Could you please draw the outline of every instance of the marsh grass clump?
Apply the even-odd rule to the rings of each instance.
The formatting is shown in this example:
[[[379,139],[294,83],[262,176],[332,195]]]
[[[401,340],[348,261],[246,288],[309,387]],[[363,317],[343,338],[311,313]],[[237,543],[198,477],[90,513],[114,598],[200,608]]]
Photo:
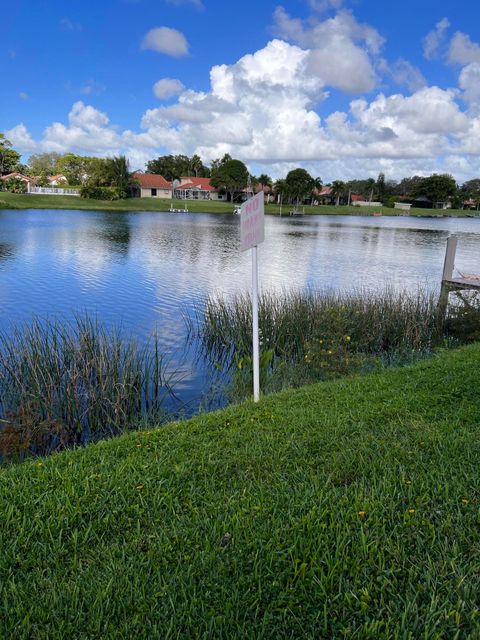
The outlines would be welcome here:
[[[0,335],[0,457],[23,457],[29,453],[44,453],[78,445],[84,442],[118,434],[139,424],[157,423],[165,416],[164,403],[171,390],[166,378],[164,363],[156,336],[144,347],[139,347],[136,342],[116,330],[110,331],[97,321],[88,317],[77,317],[73,323],[65,324],[58,321],[42,322],[36,319],[28,326],[18,326],[10,333]]]
[[[428,353],[443,340],[443,326],[437,310],[437,302],[433,294],[420,290],[413,294],[388,288],[378,293],[371,293],[365,290],[350,292],[317,291],[272,293],[262,293],[259,304],[259,320],[263,353],[267,354],[265,369],[262,373],[265,387],[270,390],[343,375],[358,371],[373,370],[392,364],[410,362]],[[249,388],[251,373],[251,301],[248,295],[238,295],[229,300],[218,297],[208,299],[198,315],[195,331],[202,353],[223,369],[234,371],[234,383],[243,378],[240,387]]]

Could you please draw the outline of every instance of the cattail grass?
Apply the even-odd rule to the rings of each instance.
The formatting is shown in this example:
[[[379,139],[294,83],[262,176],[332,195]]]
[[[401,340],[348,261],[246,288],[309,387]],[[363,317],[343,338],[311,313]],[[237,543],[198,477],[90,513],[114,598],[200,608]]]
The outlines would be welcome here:
[[[156,422],[164,416],[164,403],[171,390],[166,378],[164,360],[160,352],[157,335],[143,348],[117,330],[108,330],[97,320],[87,317],[77,317],[72,323],[34,320],[28,326],[17,326],[8,334],[0,334],[0,434],[22,444],[23,448],[44,453],[50,450],[77,445],[85,441],[117,434],[140,424]]]

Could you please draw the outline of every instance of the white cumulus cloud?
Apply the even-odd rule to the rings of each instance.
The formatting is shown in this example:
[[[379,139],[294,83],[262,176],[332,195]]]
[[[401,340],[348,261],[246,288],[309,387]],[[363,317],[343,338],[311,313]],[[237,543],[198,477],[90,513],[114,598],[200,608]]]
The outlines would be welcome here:
[[[450,21],[446,18],[444,18],[438,22],[433,30],[427,34],[423,41],[423,49],[425,58],[429,60],[434,59],[438,53],[438,51],[445,40],[447,30],[450,26]]]
[[[476,62],[472,62],[462,69],[459,78],[459,87],[464,91],[463,98],[473,107],[480,107],[480,63]]]
[[[461,32],[456,32],[451,40],[448,55],[448,59],[450,63],[455,64],[466,65],[475,62],[480,63],[480,45],[472,41],[468,35]]]
[[[189,51],[188,43],[184,35],[180,31],[167,27],[164,26],[151,29],[144,37],[141,44],[142,49],[147,49],[168,55],[174,57],[183,57],[188,55]]]
[[[396,84],[401,86],[405,86],[409,91],[414,92],[424,87],[427,83],[425,78],[419,69],[403,58],[398,58],[388,69],[389,73]]]
[[[274,14],[274,31],[281,38],[295,43],[308,51],[308,65],[310,74],[317,77],[324,84],[349,93],[368,92],[374,88],[378,81],[373,59],[379,52],[383,44],[383,39],[377,31],[368,25],[359,23],[349,11],[342,11],[333,17],[323,21],[313,19],[307,22],[289,16],[283,7],[277,7]]]
[[[343,11],[332,19],[307,22],[291,18],[282,8],[276,11],[276,28],[279,36],[258,50],[243,56],[233,64],[218,64],[210,70],[210,87],[204,91],[193,91],[174,78],[163,78],[155,85],[158,98],[179,97],[171,104],[151,108],[140,114],[138,127],[123,131],[110,122],[107,114],[82,101],[74,102],[66,122],[55,122],[47,127],[39,140],[35,140],[24,125],[20,124],[6,133],[19,151],[71,151],[102,156],[126,153],[134,168],[141,168],[147,160],[166,153],[198,154],[207,162],[228,153],[247,162],[249,166],[278,177],[293,167],[301,165],[325,180],[346,179],[383,172],[390,178],[452,170],[459,180],[476,177],[480,151],[480,120],[479,109],[480,63],[464,56],[457,89],[428,86],[420,71],[403,58],[382,67],[380,56],[383,40],[375,30],[356,21],[350,13]],[[375,88],[380,70],[408,88],[410,93],[379,91],[373,96],[360,97]],[[328,93],[331,87],[357,93],[341,111],[330,106]],[[475,53],[475,42],[466,50]]]
[[[171,98],[180,94],[185,88],[183,84],[180,80],[171,78],[164,78],[157,81],[154,85],[153,90],[156,97],[162,100]]]

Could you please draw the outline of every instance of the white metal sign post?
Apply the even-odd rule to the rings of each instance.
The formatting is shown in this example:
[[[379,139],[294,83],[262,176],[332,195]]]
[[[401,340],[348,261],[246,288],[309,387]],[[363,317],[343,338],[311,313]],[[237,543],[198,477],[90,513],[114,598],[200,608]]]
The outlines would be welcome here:
[[[258,245],[264,241],[264,194],[262,190],[260,193],[243,203],[241,210],[241,252],[252,248],[252,308],[253,330],[253,381],[254,401],[258,402],[260,398],[259,336],[258,313],[258,273],[257,250]]]

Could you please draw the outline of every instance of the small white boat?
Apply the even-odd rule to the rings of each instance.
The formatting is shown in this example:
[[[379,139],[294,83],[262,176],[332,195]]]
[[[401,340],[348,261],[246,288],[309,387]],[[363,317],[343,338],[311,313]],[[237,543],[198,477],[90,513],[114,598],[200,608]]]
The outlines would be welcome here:
[[[187,213],[189,212],[187,207],[186,207],[183,209],[172,208],[174,207],[171,204],[170,211],[170,212],[175,213]]]

